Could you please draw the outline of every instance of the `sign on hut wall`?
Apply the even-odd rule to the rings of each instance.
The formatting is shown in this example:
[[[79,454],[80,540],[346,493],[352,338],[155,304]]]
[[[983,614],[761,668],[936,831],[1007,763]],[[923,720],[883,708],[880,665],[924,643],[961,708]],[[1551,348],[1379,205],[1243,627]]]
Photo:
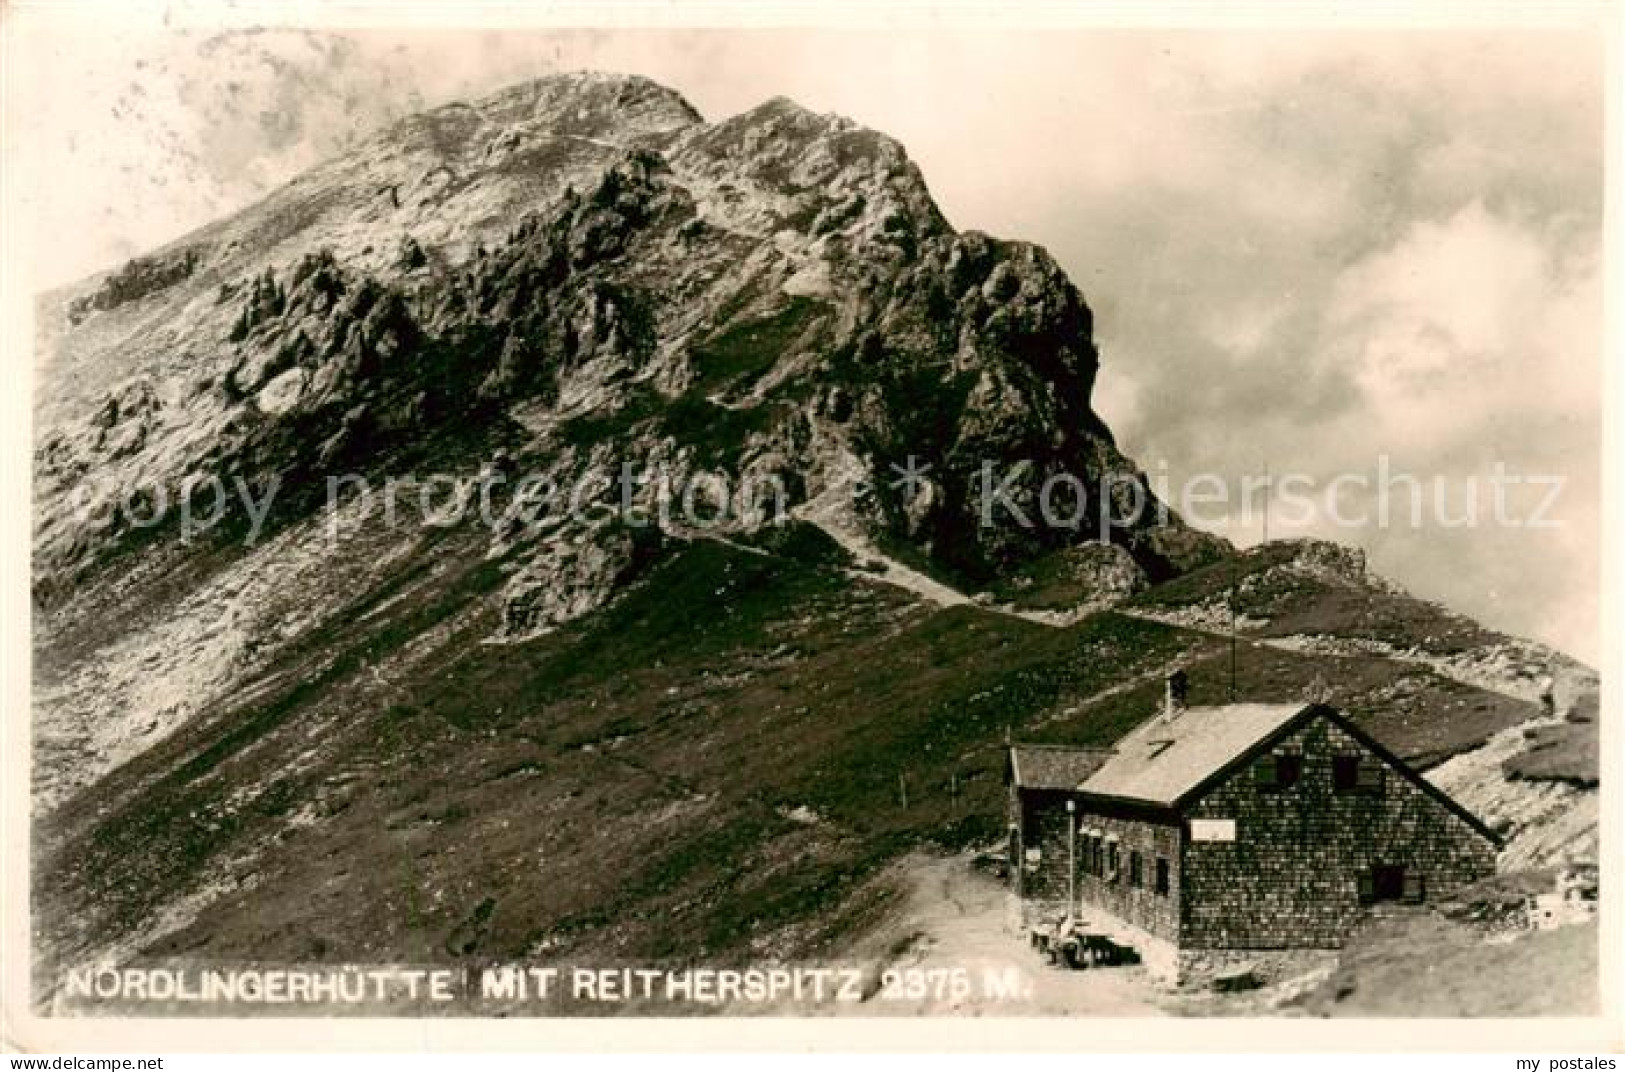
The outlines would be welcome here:
[[[1190,822],[1190,835],[1193,842],[1234,842],[1236,838],[1236,824],[1234,819],[1207,819],[1193,818]]]

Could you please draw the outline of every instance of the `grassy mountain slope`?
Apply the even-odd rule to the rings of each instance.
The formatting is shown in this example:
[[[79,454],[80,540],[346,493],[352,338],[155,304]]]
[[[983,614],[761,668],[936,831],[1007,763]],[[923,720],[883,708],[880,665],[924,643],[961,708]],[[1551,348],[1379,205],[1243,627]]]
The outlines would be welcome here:
[[[1230,694],[1231,645],[1223,638],[1109,611],[1059,629],[972,605],[938,609],[848,571],[816,532],[801,530],[773,553],[704,539],[675,544],[622,599],[587,619],[523,643],[490,644],[505,568],[471,533],[450,530],[377,575],[232,694],[62,806],[37,858],[48,950],[72,960],[119,938],[125,952],[188,953],[226,961],[458,961],[484,957],[794,958],[836,954],[884,913],[887,892],[869,881],[889,861],[918,846],[957,847],[997,838],[1002,823],[1001,746],[1006,737],[1106,745],[1156,707],[1163,670],[1176,660],[1192,668],[1193,703],[1221,702]],[[1387,659],[1284,651],[1242,639],[1234,653],[1236,695],[1293,699],[1321,680],[1335,681],[1336,700],[1382,739],[1421,763],[1471,747],[1537,713],[1536,705],[1414,668],[1398,679]]]

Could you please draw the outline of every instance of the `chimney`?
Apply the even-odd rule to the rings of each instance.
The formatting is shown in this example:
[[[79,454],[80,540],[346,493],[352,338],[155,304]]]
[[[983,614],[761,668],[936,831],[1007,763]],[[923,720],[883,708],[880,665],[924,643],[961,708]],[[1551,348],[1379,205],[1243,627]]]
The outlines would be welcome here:
[[[1177,669],[1167,675],[1165,685],[1165,716],[1172,719],[1185,710],[1188,696],[1188,677],[1184,669]]]

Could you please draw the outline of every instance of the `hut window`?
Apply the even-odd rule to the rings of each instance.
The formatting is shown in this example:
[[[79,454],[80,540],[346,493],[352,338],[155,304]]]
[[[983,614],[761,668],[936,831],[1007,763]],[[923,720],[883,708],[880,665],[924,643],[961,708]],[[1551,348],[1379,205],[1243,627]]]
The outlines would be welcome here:
[[[1167,859],[1159,856],[1155,862],[1155,894],[1167,896],[1170,891],[1170,883],[1169,864]]]
[[[1303,760],[1301,755],[1294,753],[1277,753],[1261,757],[1254,766],[1255,783],[1261,790],[1273,792],[1288,789],[1297,783],[1301,773]]]
[[[1362,903],[1395,902],[1420,903],[1424,896],[1424,887],[1421,875],[1408,872],[1401,866],[1379,864],[1360,874],[1358,884],[1359,899]]]
[[[1143,861],[1141,853],[1136,850],[1130,852],[1129,861],[1129,883],[1132,888],[1143,888]]]
[[[1118,878],[1120,869],[1120,850],[1118,841],[1115,837],[1109,839],[1106,843],[1105,879],[1109,882],[1116,882]]]
[[[1357,755],[1333,756],[1333,769],[1334,791],[1341,794],[1381,795],[1385,785],[1385,772],[1380,764],[1371,759]]]

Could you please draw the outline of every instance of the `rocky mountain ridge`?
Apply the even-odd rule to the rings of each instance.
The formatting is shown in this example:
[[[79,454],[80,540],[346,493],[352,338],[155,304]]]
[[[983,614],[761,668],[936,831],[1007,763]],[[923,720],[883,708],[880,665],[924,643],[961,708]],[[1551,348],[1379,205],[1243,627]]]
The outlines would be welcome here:
[[[731,120],[705,125],[678,96],[636,77],[573,76],[538,80],[471,106],[452,105],[407,121],[243,212],[66,298],[66,326],[47,369],[50,420],[40,446],[37,560],[44,590],[119,539],[119,519],[207,481],[314,488],[326,475],[386,470],[443,430],[474,454],[499,450],[559,486],[613,486],[621,463],[666,474],[639,487],[630,505],[651,510],[658,487],[686,487],[697,471],[722,471],[737,486],[783,486],[792,509],[821,497],[858,465],[870,494],[842,512],[857,528],[909,543],[946,570],[983,582],[1020,561],[1089,536],[1076,530],[979,523],[974,500],[984,464],[1029,466],[1007,494],[1031,511],[1044,478],[1067,472],[1093,495],[1114,481],[1149,489],[1088,404],[1098,363],[1087,304],[1042,249],[951,230],[901,146],[886,137],[778,98]],[[1150,576],[1165,577],[1223,553],[1221,543],[1151,511],[1108,531]],[[550,545],[598,542],[623,570],[627,554],[613,534],[576,531]],[[917,460],[929,476],[895,494],[891,468]],[[92,390],[90,367],[132,370],[111,392]],[[609,591],[541,614],[549,622],[601,604]],[[762,523],[746,503],[721,503],[739,530]],[[115,509],[114,495],[150,487],[138,510]],[[555,579],[565,567],[542,546],[537,571]],[[57,505],[69,499],[99,522],[79,525]],[[1077,503],[1078,517],[1099,517],[1100,502]]]

